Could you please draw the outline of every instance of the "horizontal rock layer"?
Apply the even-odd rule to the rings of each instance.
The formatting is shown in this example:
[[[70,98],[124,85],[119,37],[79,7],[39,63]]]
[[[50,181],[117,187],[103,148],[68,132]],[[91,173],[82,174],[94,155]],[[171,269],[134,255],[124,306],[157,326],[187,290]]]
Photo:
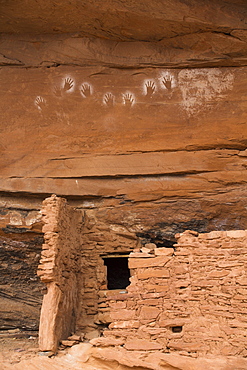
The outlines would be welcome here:
[[[123,68],[165,67],[170,68],[233,66],[247,66],[247,29],[237,29],[229,31],[212,31],[208,29],[201,31],[182,33],[172,37],[165,37],[158,40],[127,40],[123,42],[116,40],[109,40],[87,36],[87,37],[76,34],[48,35],[32,35],[28,34],[20,35],[2,35],[0,39],[0,66],[14,66],[34,68],[41,67],[55,67],[59,65],[80,66],[97,66]]]
[[[246,228],[245,198],[246,194],[246,105],[245,94],[247,79],[246,68],[198,69],[180,69],[150,68],[133,70],[97,67],[59,67],[55,68],[20,69],[16,67],[2,69],[2,89],[1,104],[3,113],[0,125],[1,133],[1,188],[2,192],[40,194],[40,201],[45,194],[55,193],[72,197],[94,198],[93,202],[77,203],[84,207],[115,207],[108,216],[110,221],[124,223],[138,231],[143,223],[151,227],[169,221],[186,225],[190,228],[196,228],[202,222],[206,231],[214,218],[209,230],[216,228]],[[132,203],[146,202],[133,211]],[[121,212],[129,221],[125,222],[116,206],[120,206]],[[197,221],[187,224],[192,219]]]
[[[1,32],[10,33],[55,33],[76,32],[80,34],[109,39],[124,40],[135,40],[156,41],[164,38],[175,37],[179,35],[209,31],[216,32],[230,32],[234,29],[246,29],[245,17],[246,13],[246,5],[244,0],[227,1],[223,0],[215,0],[212,4],[211,0],[187,1],[176,0],[170,1],[165,0],[161,2],[156,0],[151,1],[145,0],[141,5],[137,0],[132,1],[108,0],[103,3],[94,0],[89,2],[83,1],[79,2],[75,0],[65,1],[58,5],[55,0],[41,1],[35,4],[30,0],[24,2],[20,0],[15,2],[15,6],[8,2],[1,2]]]

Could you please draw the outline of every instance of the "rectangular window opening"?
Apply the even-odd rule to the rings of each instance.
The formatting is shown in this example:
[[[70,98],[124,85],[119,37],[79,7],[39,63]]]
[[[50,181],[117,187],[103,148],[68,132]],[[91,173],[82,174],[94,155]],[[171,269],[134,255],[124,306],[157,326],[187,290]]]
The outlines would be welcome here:
[[[128,256],[113,255],[111,256],[103,257],[104,263],[104,264],[107,268],[107,289],[110,290],[126,289],[126,288],[130,283],[129,279],[130,277],[130,271],[128,267]]]

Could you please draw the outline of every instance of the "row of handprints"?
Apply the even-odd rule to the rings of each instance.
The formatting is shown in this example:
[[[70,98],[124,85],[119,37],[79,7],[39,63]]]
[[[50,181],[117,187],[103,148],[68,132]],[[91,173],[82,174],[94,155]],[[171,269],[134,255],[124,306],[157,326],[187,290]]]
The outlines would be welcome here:
[[[70,77],[66,77],[62,82],[61,86],[55,85],[53,92],[56,97],[61,98],[65,94],[73,91],[75,84],[74,80]],[[158,89],[155,80],[144,80],[143,92],[146,97],[152,97]],[[163,76],[160,81],[161,88],[165,89],[169,91],[176,86],[175,77],[171,74],[167,74]],[[83,98],[89,98],[93,93],[93,87],[90,83],[86,82],[81,84],[79,90]],[[130,92],[122,93],[122,103],[127,106],[132,106],[135,104],[136,100],[134,93]],[[113,107],[115,103],[116,99],[115,95],[110,92],[108,92],[103,95],[102,102],[105,105],[109,107]],[[42,110],[46,104],[46,100],[41,96],[37,96],[35,100],[35,104],[38,109]]]
[[[179,94],[179,104],[184,111],[190,116],[198,113],[202,110],[212,110],[215,105],[220,101],[225,99],[227,91],[232,90],[234,81],[234,74],[232,69],[206,68],[188,69],[181,70],[175,74],[168,71],[162,71],[157,78],[153,78],[145,79],[141,87],[142,95],[148,99],[159,97],[160,90],[166,91],[166,98],[171,98],[175,89]],[[67,76],[62,79],[61,84],[54,86],[53,93],[56,98],[62,98],[67,94],[75,91],[75,80]],[[127,107],[132,107],[138,102],[134,93],[130,91],[122,93],[118,102]],[[80,96],[84,99],[88,99],[94,95],[94,86],[88,82],[83,82],[79,87]],[[103,106],[110,107],[114,106],[119,98],[110,91],[103,94],[101,102]],[[34,104],[41,112],[47,105],[46,99],[40,95],[35,98]]]

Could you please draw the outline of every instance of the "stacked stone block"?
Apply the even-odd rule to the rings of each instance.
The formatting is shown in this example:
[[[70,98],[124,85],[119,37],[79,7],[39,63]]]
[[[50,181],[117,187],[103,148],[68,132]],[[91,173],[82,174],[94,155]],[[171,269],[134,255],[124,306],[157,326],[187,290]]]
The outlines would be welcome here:
[[[119,294],[108,292],[107,297],[110,310],[111,323],[108,330],[104,330],[104,336],[92,342],[96,345],[121,346],[130,351],[158,351],[166,353],[174,352],[195,357],[208,354],[230,356],[247,356],[246,348],[247,344],[247,249],[246,245],[247,231],[215,231],[205,234],[187,231],[176,236],[178,241],[174,248],[156,248],[148,250],[135,251],[130,254],[129,265],[132,273],[131,282],[125,294]]]
[[[81,244],[80,237],[82,233],[82,213],[67,205],[64,199],[53,196],[44,200],[42,211],[44,224],[43,229],[45,242],[42,247],[41,259],[37,274],[40,276],[41,281],[45,283],[47,287],[47,293],[44,297],[41,312],[39,338],[39,346],[42,351],[51,351],[56,352],[57,347],[61,339],[65,339],[75,331],[77,318],[79,313],[78,296],[80,289],[80,265],[81,261],[80,254]]]
[[[79,297],[80,314],[77,321],[77,332],[85,334],[85,339],[88,340],[100,336],[103,328],[108,325],[111,321],[109,314],[110,307],[107,298],[108,291],[107,288],[107,277],[106,266],[104,265],[103,256],[125,253],[128,254],[135,249],[140,242],[134,233],[129,231],[122,226],[114,225],[108,225],[94,218],[94,212],[89,209],[84,212],[84,223],[83,232],[81,236],[82,249],[81,250],[81,289]]]
[[[43,300],[40,324],[40,349],[44,351],[49,350],[55,351],[60,339],[65,339],[74,332],[78,333],[88,340],[100,336],[102,328],[110,323],[109,312],[110,308],[108,303],[105,299],[105,294],[101,291],[107,289],[106,272],[102,255],[126,252],[128,253],[136,247],[139,241],[136,235],[121,227],[107,225],[95,219],[89,210],[80,210],[68,205],[65,199],[53,196],[44,200],[42,211],[44,224],[43,229],[45,242],[43,246],[41,260],[38,269],[38,274],[49,290]]]

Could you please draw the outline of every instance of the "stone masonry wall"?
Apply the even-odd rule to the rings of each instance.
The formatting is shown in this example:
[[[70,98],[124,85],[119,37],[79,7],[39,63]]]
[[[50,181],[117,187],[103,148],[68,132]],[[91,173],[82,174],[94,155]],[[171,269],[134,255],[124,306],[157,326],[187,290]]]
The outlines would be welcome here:
[[[79,299],[80,314],[78,318],[76,326],[78,334],[84,334],[87,340],[100,336],[102,331],[111,321],[109,314],[109,307],[105,300],[105,292],[107,292],[107,274],[105,265],[102,257],[108,255],[114,255],[123,253],[128,254],[136,248],[140,243],[139,238],[132,232],[128,231],[128,229],[120,225],[108,224],[97,219],[95,219],[93,210],[87,209],[84,213],[84,224],[83,233],[81,236],[82,249],[81,250],[81,285]]]
[[[112,227],[95,221],[89,210],[83,212],[67,205],[64,199],[53,196],[44,201],[42,212],[44,224],[43,228],[45,241],[38,273],[48,289],[43,301],[40,324],[40,349],[56,351],[59,340],[67,338],[71,333],[84,334],[86,339],[98,346],[124,347],[124,351],[157,351],[161,353],[176,353],[194,357],[207,354],[245,357],[247,341],[246,299],[247,285],[246,266],[247,260],[246,231],[215,231],[205,234],[189,231],[176,235],[177,243],[172,247],[158,247],[153,243],[143,245],[134,234],[116,226]],[[114,290],[107,290],[107,276],[103,258],[107,256],[129,252],[130,284],[126,289]]]
[[[44,225],[43,229],[45,241],[42,252],[42,256],[39,267],[38,274],[43,282],[47,285],[48,293],[44,296],[41,314],[40,327],[40,349],[44,351],[49,350],[55,351],[60,340],[68,337],[73,331],[88,340],[100,336],[103,330],[111,321],[109,314],[109,307],[105,304],[105,300],[101,293],[107,289],[107,273],[102,256],[123,253],[128,254],[135,249],[140,242],[134,233],[130,232],[125,228],[117,225],[108,225],[95,219],[91,210],[79,210],[68,205],[65,199],[53,196],[44,200],[42,211]]]
[[[47,287],[47,293],[44,297],[41,311],[39,341],[40,349],[44,351],[56,351],[59,341],[66,338],[75,331],[76,319],[78,312],[78,298],[80,279],[79,281],[80,265],[79,252],[81,247],[80,236],[82,233],[82,213],[67,205],[65,199],[58,198],[54,195],[44,201],[42,211],[44,224],[43,229],[45,242],[43,245],[40,264],[38,268],[38,274]]]
[[[215,231],[205,234],[189,231],[176,235],[177,241],[173,248],[155,248],[155,244],[143,247],[140,251],[136,250],[130,254],[129,265],[132,275],[130,284],[126,292],[105,292],[105,300],[110,309],[111,322],[103,337],[91,341],[94,345],[122,347],[128,351],[144,351],[143,357],[149,351],[157,351],[161,353],[176,353],[195,357],[206,354],[247,357],[247,337],[246,333],[247,323],[246,315],[247,305],[247,275],[246,271],[247,255],[247,231]]]

